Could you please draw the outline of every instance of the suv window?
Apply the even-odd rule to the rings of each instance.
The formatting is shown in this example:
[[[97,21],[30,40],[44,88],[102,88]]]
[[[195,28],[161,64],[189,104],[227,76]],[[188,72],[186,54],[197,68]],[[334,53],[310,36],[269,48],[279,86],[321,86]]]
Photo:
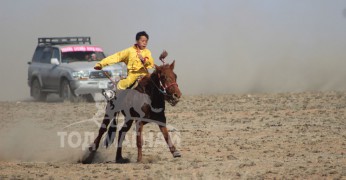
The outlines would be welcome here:
[[[53,52],[52,58],[57,58],[60,62],[60,53],[59,49],[55,48],[54,47]]]
[[[33,62],[39,62],[41,57],[42,57],[44,47],[37,46],[36,50],[35,51],[34,55],[32,59]]]
[[[43,63],[50,63],[50,62],[52,55],[52,48],[48,47],[46,47],[43,49],[43,53],[41,59],[40,57],[40,62]]]
[[[99,52],[89,51],[85,52],[81,51],[78,51],[74,52],[63,52],[62,55],[62,61],[63,63],[67,63],[79,61],[99,61],[106,57],[105,56],[103,53],[104,52]],[[92,59],[93,55],[95,59]]]

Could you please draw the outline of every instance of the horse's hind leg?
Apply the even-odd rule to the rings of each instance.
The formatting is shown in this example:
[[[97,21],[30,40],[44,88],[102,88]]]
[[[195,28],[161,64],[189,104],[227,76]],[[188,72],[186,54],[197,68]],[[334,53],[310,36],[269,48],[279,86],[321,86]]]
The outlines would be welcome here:
[[[136,139],[138,151],[137,162],[141,162],[142,160],[142,153],[143,137],[142,138],[143,125],[144,125],[142,121],[137,121],[136,124],[136,129],[137,133],[136,135],[137,135]]]
[[[177,150],[176,149],[171,140],[170,136],[168,132],[168,130],[166,126],[163,126],[159,125],[159,127],[162,133],[167,144],[169,148],[171,153],[172,153],[173,157],[181,157],[181,155],[179,151]]]
[[[127,132],[131,127],[132,126],[133,120],[126,119],[126,116],[125,118],[125,122],[124,126],[120,129],[118,138],[118,142],[116,156],[116,160],[115,158],[116,163],[126,163],[130,161],[128,159],[124,159],[122,156],[122,144],[125,138],[125,136]]]

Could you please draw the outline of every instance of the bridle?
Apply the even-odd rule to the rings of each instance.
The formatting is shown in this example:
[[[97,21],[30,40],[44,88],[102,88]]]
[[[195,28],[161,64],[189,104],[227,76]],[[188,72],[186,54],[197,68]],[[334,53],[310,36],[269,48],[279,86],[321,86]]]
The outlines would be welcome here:
[[[176,83],[177,82],[171,83],[167,85],[163,83],[162,84],[162,80],[160,75],[158,72],[158,76],[159,84],[161,86],[157,86],[157,85],[150,76],[150,79],[154,85],[159,91],[161,93],[165,96],[170,96],[174,98],[175,98],[174,95],[168,94],[166,90],[167,89],[172,86],[177,86],[178,88],[178,84]]]
[[[160,74],[158,72],[158,77],[160,85],[160,88],[158,88],[160,92],[164,94],[164,95],[168,95],[166,89],[167,89],[172,86],[177,86],[178,88],[178,84],[175,82],[171,83],[167,85],[168,84],[163,84],[161,78]],[[164,90],[159,89],[161,88]]]

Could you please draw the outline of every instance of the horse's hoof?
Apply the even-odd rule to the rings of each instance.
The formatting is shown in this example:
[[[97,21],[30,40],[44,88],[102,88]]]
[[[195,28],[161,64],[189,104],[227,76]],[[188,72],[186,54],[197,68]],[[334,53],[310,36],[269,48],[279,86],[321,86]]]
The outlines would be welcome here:
[[[115,162],[120,164],[129,163],[130,163],[130,160],[127,158],[119,158],[118,160],[117,158]]]
[[[98,149],[95,143],[94,143],[90,145],[88,149],[89,149],[90,152],[96,152],[97,148]]]
[[[174,158],[179,157],[181,157],[181,153],[178,151],[176,151],[172,153]]]
[[[79,161],[83,164],[90,164],[92,163],[96,153],[96,151],[92,151],[94,152],[88,152],[90,153],[86,152],[87,153],[83,155],[85,156],[83,156],[81,161]]]

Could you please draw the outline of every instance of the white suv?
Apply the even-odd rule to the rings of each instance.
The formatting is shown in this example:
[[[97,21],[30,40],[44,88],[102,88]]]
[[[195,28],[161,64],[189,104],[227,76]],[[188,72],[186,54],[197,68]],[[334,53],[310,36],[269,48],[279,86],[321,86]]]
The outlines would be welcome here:
[[[38,43],[31,62],[28,62],[29,66],[28,71],[28,84],[30,87],[30,93],[33,98],[37,100],[44,101],[49,93],[55,93],[59,94],[61,98],[74,101],[80,97],[85,97],[92,102],[94,93],[101,93],[102,89],[112,89],[113,87],[111,81],[107,78],[106,73],[115,80],[126,76],[126,67],[118,64],[104,68],[103,71],[97,71],[93,69],[94,65],[105,57],[102,48],[98,46],[91,45],[90,37],[60,37],[56,38],[38,38]]]

